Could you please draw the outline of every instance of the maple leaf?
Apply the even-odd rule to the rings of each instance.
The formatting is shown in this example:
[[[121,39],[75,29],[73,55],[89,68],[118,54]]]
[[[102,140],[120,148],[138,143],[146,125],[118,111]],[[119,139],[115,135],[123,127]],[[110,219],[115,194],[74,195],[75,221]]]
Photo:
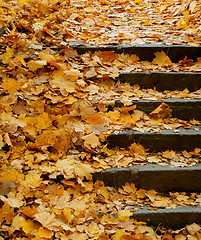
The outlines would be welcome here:
[[[120,221],[118,225],[118,227],[119,227],[124,230],[127,231],[134,232],[136,227],[134,224],[134,220],[133,219],[129,219],[129,220],[125,222],[126,221]]]
[[[131,144],[130,148],[129,148],[132,155],[135,156],[133,155],[137,154],[141,155],[145,157],[146,156],[146,152],[143,146],[139,144],[135,143],[134,143],[132,144]]]
[[[34,218],[34,216],[37,212],[38,214],[38,211],[36,207],[32,206],[33,207],[28,206],[26,207],[22,207],[21,209],[24,215],[28,216],[30,218]]]
[[[37,237],[41,239],[42,238],[48,238],[48,239],[52,238],[52,237],[54,233],[54,232],[51,231],[45,228],[41,227],[38,229],[36,230],[38,231],[34,231],[33,234]]]
[[[159,106],[153,111],[149,114],[149,116],[155,119],[163,118],[167,118],[166,117],[171,115],[172,111],[168,106],[166,103],[163,103]]]
[[[98,225],[94,222],[90,223],[86,230],[85,230],[87,234],[91,237],[98,235],[100,230]]]
[[[74,171],[77,176],[82,180],[84,179],[85,176],[87,178],[85,179],[91,180],[92,178],[92,174],[94,171],[94,170],[90,165],[86,164],[80,164],[76,167],[75,167]]]
[[[101,218],[100,223],[104,225],[110,224],[113,225],[117,225],[119,221],[118,220],[118,219],[113,218],[115,217],[111,217],[109,216],[105,215]]]
[[[43,67],[47,65],[47,61],[45,60],[40,60],[36,61],[32,60],[27,63],[27,64],[29,68],[29,70],[34,72],[38,69]]]
[[[112,236],[112,240],[121,240],[123,235],[124,235],[124,231],[120,229],[117,229],[115,234],[113,235]]]
[[[118,56],[115,52],[111,51],[105,51],[101,53],[101,59],[106,62],[113,62],[117,57]]]
[[[9,63],[10,59],[14,57],[14,49],[7,46],[6,48],[6,52],[3,54],[2,59],[3,57],[2,61],[4,64]]]
[[[119,212],[119,219],[122,221],[126,221],[127,222],[130,218],[130,216],[134,215],[128,210],[123,210]]]
[[[104,122],[104,120],[101,113],[97,113],[90,115],[86,116],[86,117],[85,121],[90,124],[103,124]]]
[[[68,224],[72,223],[72,222],[74,218],[73,212],[71,208],[67,206],[67,207],[64,208],[63,213],[66,219]]]
[[[40,224],[37,223],[33,221],[28,219],[29,220],[25,220],[21,221],[20,225],[21,225],[23,231],[27,234],[35,232],[38,228],[39,230]]]
[[[69,80],[73,81],[77,81],[79,77],[80,79],[83,75],[79,70],[75,69],[71,69],[69,70],[65,70],[64,72],[67,82]]]
[[[54,231],[58,230],[58,229],[61,225],[60,221],[56,220],[55,215],[53,214],[51,214],[48,212],[43,211],[45,212],[38,213],[34,215],[35,218],[34,219],[41,223],[43,227],[44,227],[50,230],[56,230]]]
[[[164,208],[169,206],[171,203],[172,202],[168,199],[164,199],[166,198],[163,199],[159,200],[161,199],[157,200],[157,198],[152,204],[153,207],[160,207]]]
[[[21,224],[21,222],[25,220],[25,218],[24,217],[19,215],[18,213],[12,220],[11,228],[9,230],[9,234],[12,234],[14,231],[19,230],[20,230]]]
[[[153,54],[156,56],[153,60],[152,63],[157,65],[160,66],[172,65],[172,63],[169,57],[162,51],[161,52],[157,52]]]
[[[179,29],[183,29],[188,27],[189,23],[189,19],[187,17],[183,17],[182,19],[181,17],[177,23],[177,28]]]
[[[97,72],[95,71],[94,67],[90,67],[85,73],[84,76],[87,78],[92,78],[97,76]]]
[[[22,182],[22,184],[24,187],[35,188],[36,188],[41,184],[42,180],[40,177],[40,175],[36,174],[28,174],[30,175],[26,175],[25,179],[26,180]]]
[[[196,233],[197,232],[201,230],[201,227],[195,223],[192,224],[187,226],[186,227],[186,228],[191,235],[195,235]]]
[[[134,236],[132,236],[128,234],[124,234],[121,239],[122,240],[136,240],[136,237]]]
[[[91,133],[91,134],[84,136],[82,138],[84,141],[84,146],[89,149],[95,148],[100,145],[99,139],[96,135],[95,133]]]
[[[44,112],[40,115],[38,116],[36,116],[36,122],[37,120],[36,127],[39,131],[43,129],[45,129],[51,126],[52,122],[50,118],[49,117],[48,113]]]
[[[21,85],[22,84],[13,78],[4,78],[3,81],[3,85],[2,85],[4,90],[9,93],[15,93],[20,89]]]
[[[18,208],[22,206],[24,203],[23,199],[23,195],[19,193],[15,194],[12,192],[11,192],[6,196],[8,196],[7,198],[3,196],[0,196],[0,198],[3,202],[7,202],[10,206],[14,208]]]

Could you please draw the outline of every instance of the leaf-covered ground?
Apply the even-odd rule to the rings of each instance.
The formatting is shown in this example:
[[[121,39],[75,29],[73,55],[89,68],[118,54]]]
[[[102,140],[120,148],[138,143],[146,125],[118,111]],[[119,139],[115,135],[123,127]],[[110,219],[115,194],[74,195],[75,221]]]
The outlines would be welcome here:
[[[141,61],[137,55],[117,54],[112,51],[89,53],[80,56],[67,44],[111,44],[126,43],[135,44],[155,42],[200,45],[200,21],[201,5],[199,1],[125,1],[49,1],[1,1],[0,10],[0,96],[0,235],[1,239],[53,239],[72,240],[76,239],[151,240],[159,239],[168,240],[199,240],[201,235],[201,227],[195,223],[177,231],[168,230],[162,227],[154,229],[132,219],[132,212],[145,206],[152,208],[174,208],[178,205],[201,206],[201,197],[199,193],[172,193],[161,195],[153,190],[136,189],[134,184],[127,184],[120,189],[105,187],[102,182],[92,183],[92,173],[112,167],[126,167],[135,164],[153,163],[162,165],[185,166],[194,165],[200,161],[201,149],[197,148],[191,152],[180,152],[170,151],[151,153],[141,145],[133,143],[128,149],[108,149],[104,139],[113,131],[119,131],[130,128],[140,131],[170,129],[176,131],[182,127],[198,129],[200,122],[193,119],[186,121],[172,118],[170,109],[164,104],[148,115],[132,106],[132,100],[144,99],[181,98],[200,98],[201,91],[191,92],[187,89],[183,91],[161,92],[151,89],[143,89],[116,81],[120,73],[142,71],[199,71],[201,64],[199,57],[195,63],[190,59],[183,59],[174,64],[164,52],[156,52],[152,62]],[[114,107],[116,99],[124,103],[124,107]],[[51,51],[50,46],[67,48],[60,51]]]

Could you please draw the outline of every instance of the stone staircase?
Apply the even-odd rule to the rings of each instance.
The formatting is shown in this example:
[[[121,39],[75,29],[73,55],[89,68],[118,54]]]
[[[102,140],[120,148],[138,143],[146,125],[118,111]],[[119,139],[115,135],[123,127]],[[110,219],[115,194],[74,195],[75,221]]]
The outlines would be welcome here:
[[[113,168],[98,172],[93,174],[93,181],[102,180],[107,186],[120,187],[127,183],[134,183],[136,187],[149,190],[153,189],[163,194],[170,192],[184,192],[189,193],[201,191],[201,166],[200,159],[197,159],[197,163],[195,166],[183,167],[174,167],[170,165],[163,166],[156,164],[135,165],[131,167],[121,168]],[[183,151],[192,151],[196,148],[201,148],[201,130],[199,125],[191,128],[187,127],[180,128],[175,131],[171,130],[167,130],[155,131],[151,130],[142,132],[130,129],[120,132],[113,132],[107,137],[106,142],[111,149],[128,147],[134,142],[139,143],[150,152],[156,152],[168,150]],[[159,91],[171,91],[188,89],[191,92],[201,89],[201,72],[174,72],[158,71],[156,72],[132,72],[120,74],[114,81],[124,83],[128,82],[132,85],[138,84],[141,88],[150,89],[155,89]],[[117,53],[125,53],[136,54],[141,60],[152,61],[154,57],[154,53],[162,51],[168,55],[172,62],[177,62],[182,59],[186,58],[195,61],[201,56],[201,47],[195,46],[179,46],[149,45],[131,46],[126,44],[111,46],[101,46],[97,47],[91,46],[87,46],[78,42],[73,42],[69,45],[81,55],[88,52],[103,51],[114,51]],[[139,210],[133,212],[133,217],[137,220],[146,222],[152,226],[156,226],[160,225],[171,228],[176,229],[195,222],[201,224],[201,207],[179,206],[174,209],[165,208],[151,209],[143,207]],[[162,103],[167,104],[172,111],[172,117],[184,120],[201,120],[201,98],[189,99],[191,98],[163,98],[165,99],[151,100],[143,99],[137,100],[133,100],[133,105],[136,105],[136,109],[143,111],[148,114],[158,107]],[[121,101],[117,100],[112,105],[108,104],[108,108],[112,111],[114,107],[123,107],[124,105]],[[65,48],[50,48],[53,50],[62,50]]]
[[[183,167],[162,166],[155,164],[135,165],[131,167],[123,168],[114,168],[95,173],[93,176],[93,181],[102,180],[107,186],[119,187],[123,185],[127,182],[134,183],[137,188],[149,189],[154,189],[162,194],[170,192],[184,192],[188,193],[201,191],[201,164],[198,162],[195,166]],[[116,147],[125,148],[129,146],[134,142],[139,143],[151,152],[155,152],[167,150],[183,151],[184,150],[190,151],[201,147],[201,135],[200,126],[191,128],[181,128],[177,131],[167,130],[163,130],[159,132],[151,131],[140,132],[130,129],[119,133],[114,132],[107,138],[106,142],[110,148],[115,149]],[[142,88],[152,88],[161,91],[183,90],[186,88],[190,91],[194,91],[201,88],[201,72],[133,72],[131,73],[123,73],[116,79],[123,83],[127,82],[132,85],[137,84]],[[138,220],[146,222],[152,226],[156,226],[160,225],[172,228],[178,228],[194,222],[201,223],[201,207],[180,206],[175,209],[154,209],[143,208],[133,212],[133,217]],[[147,45],[134,47],[126,46],[117,46],[87,47],[83,46],[75,47],[80,55],[88,51],[111,51],[137,54],[141,59],[145,60],[152,61],[154,56],[154,52],[163,51],[169,56],[172,62],[176,62],[186,57],[190,59],[196,60],[196,58],[201,56],[201,48],[192,46],[152,46]],[[201,99],[173,98],[150,100],[142,99],[133,101],[133,105],[136,105],[136,109],[143,111],[148,114],[162,103],[166,103],[172,111],[172,116],[176,118],[187,120],[193,119],[197,120],[201,120]],[[120,101],[116,101],[113,105],[108,107],[112,110],[115,107],[122,107],[125,105]]]

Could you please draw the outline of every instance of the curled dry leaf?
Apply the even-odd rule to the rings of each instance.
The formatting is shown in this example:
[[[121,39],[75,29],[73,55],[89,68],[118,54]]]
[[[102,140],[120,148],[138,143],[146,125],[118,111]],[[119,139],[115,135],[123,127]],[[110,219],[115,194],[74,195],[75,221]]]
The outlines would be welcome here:
[[[155,119],[158,119],[165,118],[171,115],[172,111],[168,106],[167,104],[163,103],[162,104],[149,114],[149,116]]]

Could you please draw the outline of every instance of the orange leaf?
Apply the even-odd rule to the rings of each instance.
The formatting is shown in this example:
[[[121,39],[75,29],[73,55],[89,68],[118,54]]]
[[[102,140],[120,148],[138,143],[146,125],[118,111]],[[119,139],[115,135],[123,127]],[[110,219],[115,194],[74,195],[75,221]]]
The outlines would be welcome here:
[[[135,143],[133,143],[132,145],[131,143],[130,149],[130,153],[133,155],[137,154],[141,155],[145,157],[146,156],[146,152],[143,146],[139,144]]]
[[[148,115],[151,117],[157,119],[162,118],[162,119],[167,117],[171,115],[172,111],[168,106],[166,103],[163,103]]]

